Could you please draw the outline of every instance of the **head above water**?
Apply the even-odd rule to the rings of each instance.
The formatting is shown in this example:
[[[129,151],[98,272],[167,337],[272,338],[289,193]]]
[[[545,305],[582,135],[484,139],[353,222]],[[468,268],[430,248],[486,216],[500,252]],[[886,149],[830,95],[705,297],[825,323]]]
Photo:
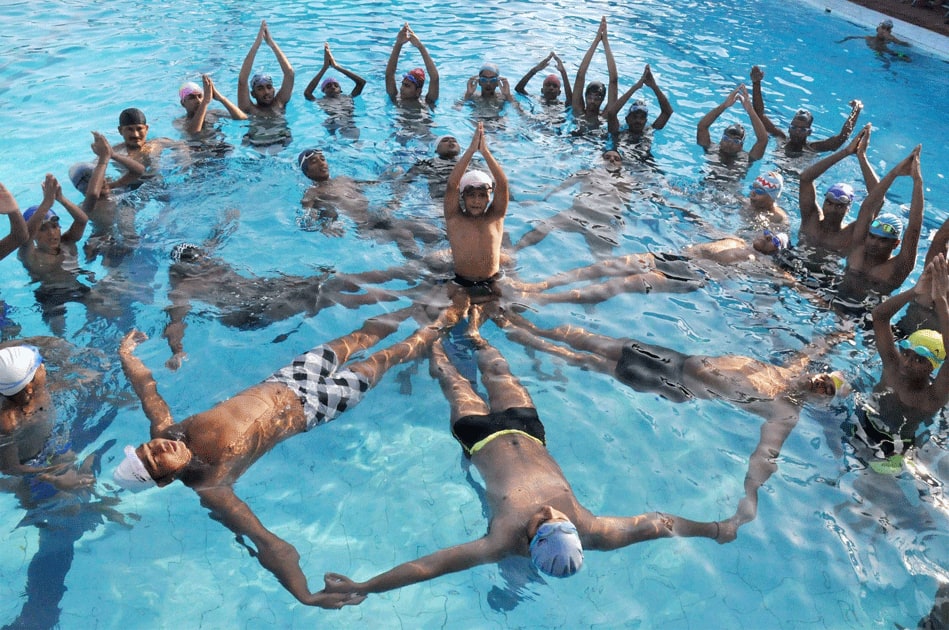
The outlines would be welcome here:
[[[922,329],[916,331],[904,339],[899,341],[897,345],[901,349],[914,352],[918,355],[928,359],[934,370],[938,370],[942,365],[946,357],[946,352],[942,336],[939,332],[929,329]]]
[[[494,187],[494,181],[488,173],[478,170],[470,170],[464,174],[459,183],[460,207],[463,212],[473,214],[481,214],[486,210],[491,201],[490,195]]]
[[[147,125],[145,114],[140,110],[136,108],[127,108],[120,113],[119,120],[119,125],[120,127],[132,125]]]
[[[203,96],[203,88],[196,83],[192,82],[185,82],[180,87],[178,92],[179,100],[183,103],[189,97],[196,94],[199,98]]]
[[[89,163],[76,163],[70,167],[68,175],[71,182],[80,193],[85,194],[92,175],[95,168],[95,164]]]
[[[756,194],[767,194],[772,200],[777,201],[780,197],[783,190],[783,177],[776,171],[770,171],[756,177],[752,185],[752,192]]]
[[[899,240],[903,230],[903,223],[899,216],[888,213],[884,213],[877,216],[875,220],[871,223],[868,234],[886,239]]]
[[[22,345],[0,349],[0,394],[7,396],[14,396],[25,388],[33,379],[37,371],[44,361],[37,347],[30,345]]]

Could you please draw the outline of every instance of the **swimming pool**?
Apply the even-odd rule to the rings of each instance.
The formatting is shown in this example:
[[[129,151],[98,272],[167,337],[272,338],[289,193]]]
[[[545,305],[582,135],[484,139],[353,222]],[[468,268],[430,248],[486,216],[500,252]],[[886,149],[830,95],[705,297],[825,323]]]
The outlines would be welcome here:
[[[152,135],[176,138],[177,87],[207,71],[233,100],[238,69],[262,17],[298,71],[288,115],[294,144],[270,158],[240,145],[243,124],[223,125],[235,152],[224,160],[186,169],[169,162],[163,188],[141,203],[136,218],[143,239],[117,317],[102,322],[71,304],[65,321],[66,340],[113,354],[118,338],[133,324],[152,337],[139,351],[179,420],[263,378],[299,351],[352,329],[380,309],[328,310],[307,321],[299,316],[261,329],[235,332],[209,316],[191,318],[184,342],[191,357],[177,373],[164,369],[168,252],[176,242],[202,240],[229,209],[240,210],[239,226],[218,253],[248,275],[311,274],[324,265],[355,272],[399,263],[397,248],[353,237],[330,238],[297,229],[299,200],[307,185],[294,163],[300,149],[324,146],[333,172],[371,181],[391,165],[407,165],[428,152],[426,141],[396,136],[381,78],[399,24],[408,19],[437,62],[443,86],[431,136],[454,132],[465,147],[473,125],[468,109],[455,106],[467,78],[489,57],[514,81],[554,47],[572,72],[592,38],[600,16],[606,13],[624,87],[636,79],[648,61],[677,110],[652,149],[663,173],[646,182],[669,202],[637,202],[619,230],[621,251],[675,251],[696,240],[696,229],[671,207],[684,206],[726,232],[739,228],[738,217],[701,187],[702,151],[694,144],[695,124],[756,63],[765,68],[768,111],[783,127],[801,104],[814,111],[817,137],[837,131],[853,97],[865,101],[861,121],[875,124],[870,160],[883,171],[922,141],[928,233],[945,219],[947,128],[937,107],[949,93],[944,62],[913,53],[913,62],[884,64],[864,47],[831,42],[866,29],[814,9],[772,0],[747,3],[635,4],[487,2],[477,12],[457,3],[360,2],[343,5],[225,2],[136,6],[106,0],[100,3],[8,3],[7,20],[30,28],[8,29],[0,122],[7,144],[0,177],[25,207],[40,201],[39,185],[48,170],[65,182],[69,164],[89,157],[90,129],[102,130],[115,142],[118,111],[136,105],[148,114]],[[937,578],[946,579],[949,551],[945,514],[919,498],[911,479],[899,482],[910,498],[879,510],[841,458],[836,428],[807,415],[783,447],[778,471],[761,491],[758,517],[728,546],[705,540],[662,540],[608,553],[588,553],[585,570],[569,581],[531,581],[513,590],[525,564],[489,565],[371,598],[358,607],[332,612],[301,607],[181,485],[122,499],[119,510],[142,516],[127,529],[108,522],[79,533],[61,604],[61,627],[210,627],[383,626],[475,628],[510,627],[825,628],[912,626],[931,606]],[[337,421],[281,445],[243,477],[236,490],[273,532],[296,545],[313,589],[327,570],[363,579],[410,558],[483,535],[487,520],[447,425],[448,407],[423,363],[415,374],[396,368],[358,408]],[[658,509],[701,520],[726,517],[735,509],[761,420],[722,403],[671,404],[542,355],[529,355],[488,325],[484,335],[501,349],[532,394],[547,428],[548,442],[583,504],[599,514],[631,514]],[[611,336],[634,336],[697,354],[743,353],[768,360],[835,326],[835,318],[765,280],[737,279],[683,295],[622,296],[593,308],[554,305],[531,317],[544,326],[568,321]],[[551,209],[539,200],[566,177],[592,164],[595,144],[548,132],[510,112],[491,132],[491,147],[511,179],[514,199],[506,226],[515,240]],[[355,109],[360,140],[328,136],[318,108],[302,99],[302,89],[321,64],[323,40],[329,40],[338,60],[370,80]],[[21,614],[31,560],[41,542],[37,527],[16,527],[26,514],[12,496],[0,493],[0,619],[9,624]],[[590,261],[580,235],[555,236],[517,258],[520,276],[533,279]],[[123,444],[144,440],[148,423],[137,404],[125,397],[107,426],[86,445],[83,454],[106,447],[103,472],[111,472]],[[2,295],[23,335],[50,334],[34,306],[33,288],[15,257],[0,262]],[[829,361],[868,388],[879,369],[860,341],[835,352]],[[406,211],[429,213],[424,190],[410,189],[403,200]],[[891,190],[891,207],[909,202],[909,187],[902,181]],[[826,182],[859,177],[855,164],[843,163]],[[384,183],[367,191],[375,203],[386,201],[390,189]],[[276,63],[262,49],[257,66],[278,74]],[[553,210],[569,207],[570,194],[551,196]],[[590,78],[605,77],[602,57],[596,57]],[[772,165],[774,143],[752,175]],[[784,200],[793,211],[797,186],[789,185]],[[110,270],[91,264],[100,279]]]

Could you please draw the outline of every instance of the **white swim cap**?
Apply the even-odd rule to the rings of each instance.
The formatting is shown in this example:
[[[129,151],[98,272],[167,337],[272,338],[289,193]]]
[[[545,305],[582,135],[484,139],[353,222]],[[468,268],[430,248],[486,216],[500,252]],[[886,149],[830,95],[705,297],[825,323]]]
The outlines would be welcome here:
[[[135,447],[128,445],[124,448],[125,458],[114,471],[113,476],[113,480],[120,486],[125,489],[135,492],[141,491],[158,485],[147,471],[142,461],[136,453]]]
[[[555,577],[569,577],[576,573],[583,564],[583,554],[582,545],[576,527],[569,521],[547,521],[539,527],[530,544],[530,552],[532,561],[535,567],[546,574]]]
[[[43,360],[37,348],[31,345],[23,345],[0,349],[0,394],[7,396],[12,396],[24,389],[29,384]]]
[[[460,193],[464,193],[469,188],[480,188],[485,187],[492,190],[494,182],[489,174],[483,171],[477,170],[472,170],[465,173],[461,179],[459,186]]]

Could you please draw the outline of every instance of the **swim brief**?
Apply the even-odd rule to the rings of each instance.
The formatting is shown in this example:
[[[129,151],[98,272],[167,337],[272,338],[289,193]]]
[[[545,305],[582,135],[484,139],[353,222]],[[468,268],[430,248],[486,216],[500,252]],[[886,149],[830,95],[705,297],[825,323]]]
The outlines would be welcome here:
[[[502,272],[498,272],[489,278],[482,280],[472,280],[456,274],[453,280],[456,284],[464,288],[470,297],[479,297],[500,296],[501,291],[497,288],[496,283],[502,276]]]
[[[545,430],[534,408],[511,408],[506,410],[485,415],[473,415],[460,418],[452,425],[452,434],[461,444],[467,457],[476,453],[494,439],[503,435],[513,433],[520,433],[545,446]]]
[[[291,364],[279,370],[264,381],[285,385],[300,395],[307,421],[307,430],[330,421],[360,401],[371,385],[366,377],[350,370],[340,369],[336,353],[327,345],[320,345],[296,357]]]
[[[615,376],[621,382],[639,391],[654,392],[674,402],[683,402],[695,397],[682,383],[682,376],[687,355],[669,349],[629,340],[623,347],[621,355],[615,368]]]

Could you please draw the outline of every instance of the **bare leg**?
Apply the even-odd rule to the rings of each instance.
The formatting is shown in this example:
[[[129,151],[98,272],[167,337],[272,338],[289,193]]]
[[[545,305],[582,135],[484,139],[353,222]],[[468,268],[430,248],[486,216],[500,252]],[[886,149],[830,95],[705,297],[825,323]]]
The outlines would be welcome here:
[[[528,392],[510,370],[509,364],[496,348],[484,342],[477,351],[478,363],[482,376],[482,381],[488,393],[491,411],[498,412],[513,408],[535,408]]]
[[[460,418],[475,415],[487,415],[489,411],[488,406],[474,391],[470,382],[459,373],[445,353],[442,343],[439,339],[432,346],[430,369],[432,376],[438,380],[443,392],[451,407],[451,426]]]

